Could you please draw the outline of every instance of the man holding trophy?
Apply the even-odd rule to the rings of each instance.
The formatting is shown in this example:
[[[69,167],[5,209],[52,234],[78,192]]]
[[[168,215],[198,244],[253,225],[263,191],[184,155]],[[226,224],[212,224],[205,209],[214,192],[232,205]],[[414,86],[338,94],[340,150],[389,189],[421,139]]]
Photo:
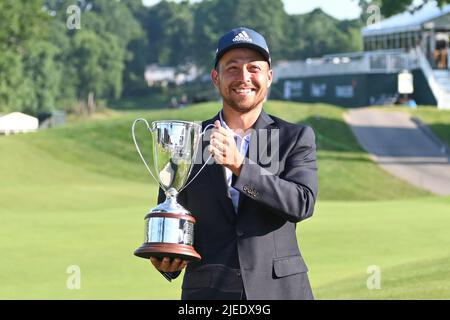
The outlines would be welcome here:
[[[146,242],[134,254],[148,259],[168,280],[176,278],[187,265],[182,286],[182,299],[314,299],[307,274],[308,269],[299,250],[296,234],[296,224],[312,215],[317,195],[317,174],[315,136],[313,130],[308,126],[290,123],[265,113],[262,107],[272,80],[271,58],[267,44],[262,35],[248,28],[237,28],[223,35],[219,41],[211,77],[223,100],[223,108],[215,117],[202,123],[203,130],[207,130],[202,140],[201,128],[191,127],[184,123],[154,124],[154,156],[159,157],[155,166],[160,183],[159,204],[147,217]],[[182,155],[188,154],[192,162],[194,152],[196,161],[191,168],[183,168]],[[172,148],[171,164],[162,160],[169,144]],[[178,143],[178,152],[174,153],[174,140]],[[192,179],[187,185],[187,175]],[[172,134],[178,132],[175,139]]]

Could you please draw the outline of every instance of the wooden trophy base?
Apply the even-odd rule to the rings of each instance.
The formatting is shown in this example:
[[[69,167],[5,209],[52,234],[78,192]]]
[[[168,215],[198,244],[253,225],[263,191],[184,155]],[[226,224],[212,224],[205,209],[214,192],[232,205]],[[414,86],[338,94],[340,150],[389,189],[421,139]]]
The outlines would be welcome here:
[[[183,260],[193,261],[197,261],[201,259],[201,257],[195,250],[192,246],[185,245],[181,244],[163,243],[145,243],[135,251],[134,254],[135,255],[142,258],[148,259],[151,257],[155,257],[161,259],[165,257],[174,258],[179,258]]]

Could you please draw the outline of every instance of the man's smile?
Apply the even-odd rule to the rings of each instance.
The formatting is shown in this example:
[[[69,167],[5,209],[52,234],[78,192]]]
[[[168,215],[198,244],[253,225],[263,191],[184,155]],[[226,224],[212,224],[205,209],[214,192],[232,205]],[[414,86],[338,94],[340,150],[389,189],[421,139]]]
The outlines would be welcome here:
[[[232,91],[237,94],[237,95],[242,97],[246,97],[252,94],[256,91],[254,88],[233,88]]]

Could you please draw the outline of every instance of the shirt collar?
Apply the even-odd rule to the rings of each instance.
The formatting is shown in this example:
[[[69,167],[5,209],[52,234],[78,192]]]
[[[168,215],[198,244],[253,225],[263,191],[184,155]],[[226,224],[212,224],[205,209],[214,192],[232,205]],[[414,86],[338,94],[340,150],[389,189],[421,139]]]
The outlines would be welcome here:
[[[223,118],[223,108],[219,113],[219,117],[222,127],[223,127],[228,130],[232,131],[234,134],[235,139],[237,138],[247,141],[245,142],[249,142],[251,134],[252,133],[249,133],[246,135],[242,137],[237,134],[235,134],[233,130],[227,125]]]

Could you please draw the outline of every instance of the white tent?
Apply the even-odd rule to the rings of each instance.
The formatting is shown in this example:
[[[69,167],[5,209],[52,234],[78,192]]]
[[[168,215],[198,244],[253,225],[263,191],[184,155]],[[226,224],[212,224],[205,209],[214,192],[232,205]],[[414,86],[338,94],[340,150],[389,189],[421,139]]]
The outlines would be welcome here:
[[[37,118],[18,112],[14,112],[6,115],[0,116],[0,134],[4,134],[7,135],[11,133],[15,133],[30,132],[36,131],[38,128],[38,124],[39,122]]]

